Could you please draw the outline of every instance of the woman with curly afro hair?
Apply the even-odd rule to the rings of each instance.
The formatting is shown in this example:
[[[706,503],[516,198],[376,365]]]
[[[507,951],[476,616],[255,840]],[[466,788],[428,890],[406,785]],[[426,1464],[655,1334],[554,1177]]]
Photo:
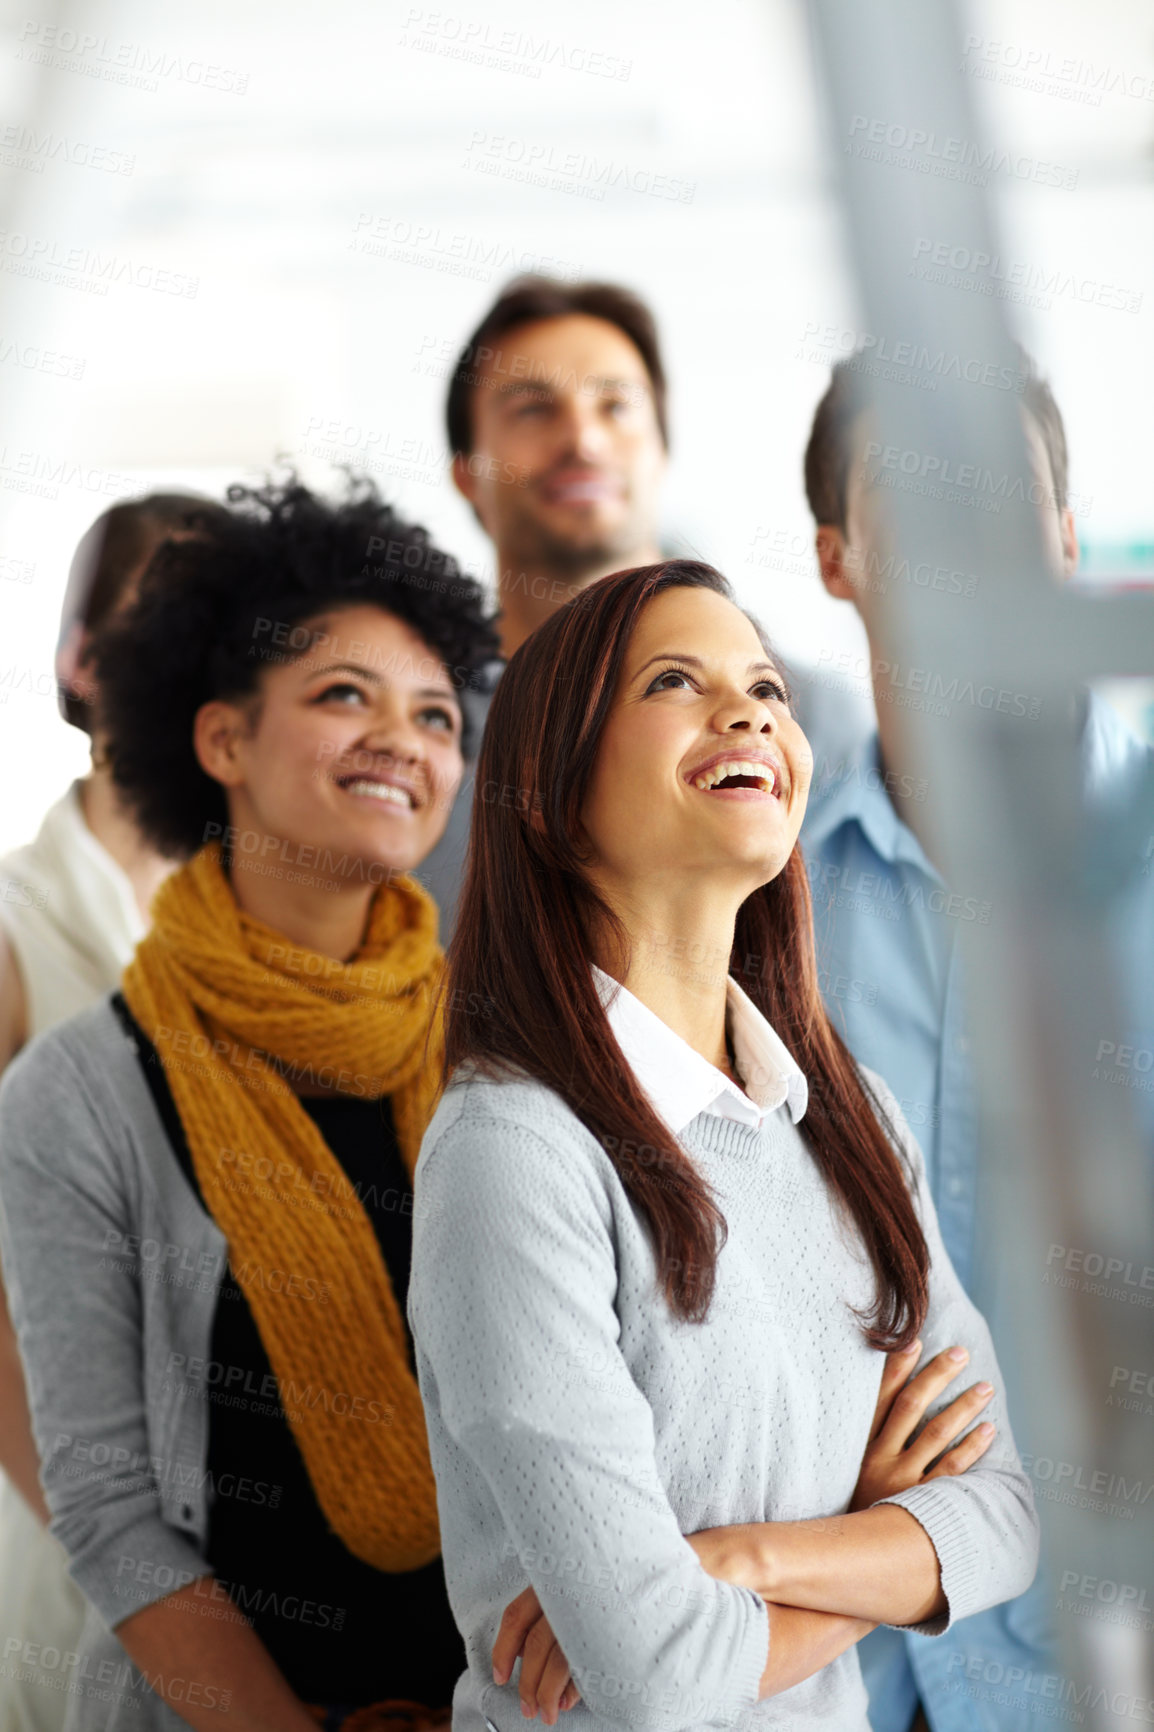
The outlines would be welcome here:
[[[0,1095],[0,1236],[52,1524],[88,1604],[69,1728],[370,1728],[447,1723],[452,1688],[466,1661],[443,1584],[435,1489],[406,1320],[414,1165],[444,1068],[436,906],[412,874],[443,833],[470,740],[466,702],[497,652],[479,585],[363,483],[332,504],[291,478],[256,490],[237,487],[186,536],[159,547],[130,606],[101,639],[97,659],[108,761],[122,800],[158,851],[184,861],[156,894],[152,924],[114,994],[34,1040],[11,1067]]]

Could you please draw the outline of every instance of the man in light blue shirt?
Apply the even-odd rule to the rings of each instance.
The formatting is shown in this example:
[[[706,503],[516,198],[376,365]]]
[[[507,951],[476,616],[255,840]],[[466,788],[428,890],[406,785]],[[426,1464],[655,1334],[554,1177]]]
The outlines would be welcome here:
[[[929,854],[924,814],[926,788],[905,761],[894,713],[909,692],[896,690],[878,595],[903,583],[925,583],[962,597],[975,592],[976,577],[944,567],[911,569],[888,546],[882,504],[886,477],[852,358],[839,364],[816,412],[805,462],[807,496],[817,524],[816,551],[827,592],[854,605],[865,628],[870,656],[828,663],[824,676],[833,690],[869,680],[878,723],[847,761],[835,765],[820,755],[802,839],[811,880],[822,992],[832,1018],[856,1058],[885,1077],[922,1146],[946,1247],[963,1286],[973,1287],[977,1193],[977,1123],[961,978],[959,935],[966,922],[989,920],[981,885],[948,887]],[[1029,1594],[958,1624],[946,1643],[880,1628],[858,1646],[876,1732],[904,1732],[927,1725],[935,1732],[1018,1732],[1035,1726],[1060,1668],[1047,1615],[1050,1596],[1041,1577]],[[1077,542],[1068,494],[1066,441],[1061,416],[1048,385],[1027,364],[1021,405],[1045,545],[1055,576],[1069,577],[1077,562]],[[1083,772],[1087,798],[1106,810],[1147,776],[1151,753],[1104,702],[1082,696]],[[1118,917],[1149,963],[1154,954],[1151,882],[1138,877]],[[1154,1044],[1148,998],[1140,986],[1132,995],[1120,1040],[1143,1052]],[[993,1692],[979,1682],[1009,1675],[1017,1687]]]

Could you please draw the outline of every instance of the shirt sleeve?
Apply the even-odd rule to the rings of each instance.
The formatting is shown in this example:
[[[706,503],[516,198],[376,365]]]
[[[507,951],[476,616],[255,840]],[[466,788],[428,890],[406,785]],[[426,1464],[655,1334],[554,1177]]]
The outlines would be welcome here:
[[[710,1577],[683,1535],[658,1473],[652,1410],[625,1363],[614,1302],[617,1282],[611,1202],[593,1156],[566,1141],[548,1142],[519,1123],[470,1113],[447,1128],[424,1156],[417,1176],[410,1309],[423,1388],[450,1437],[481,1471],[504,1528],[493,1536],[494,1556],[518,1557],[566,1657],[586,1705],[605,1723],[681,1727],[729,1724],[755,1703],[769,1648],[768,1610],[760,1595]],[[447,1570],[453,1575],[451,1495],[441,1526]]]
[[[878,1501],[904,1506],[927,1532],[938,1558],[947,1608],[941,1616],[908,1627],[923,1635],[941,1635],[957,1621],[1021,1595],[1032,1583],[1038,1563],[1039,1529],[1031,1483],[1022,1466],[1010,1429],[1004,1382],[987,1324],[962,1287],[943,1242],[922,1153],[891,1091],[877,1074],[863,1069],[863,1078],[877,1100],[893,1132],[908,1175],[928,1248],[930,1261],[928,1311],[920,1335],[923,1345],[922,1365],[955,1343],[966,1347],[971,1355],[961,1374],[927,1411],[926,1422],[978,1381],[991,1382],[995,1393],[976,1423],[989,1419],[997,1428],[993,1442],[982,1457],[962,1475],[939,1478]]]
[[[51,1529],[69,1554],[70,1572],[110,1628],[183,1583],[212,1572],[195,1546],[163,1518],[155,1452],[151,1449],[146,1411],[139,1257],[124,1246],[139,1245],[139,1232],[111,1128],[105,1125],[70,1058],[45,1036],[13,1062],[0,1088],[0,1252],[10,1307],[23,1362]]]

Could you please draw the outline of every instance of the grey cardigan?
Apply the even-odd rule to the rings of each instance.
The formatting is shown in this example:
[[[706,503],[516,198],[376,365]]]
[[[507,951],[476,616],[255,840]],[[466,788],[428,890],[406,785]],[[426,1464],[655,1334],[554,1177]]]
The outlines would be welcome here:
[[[758,1703],[757,1688],[768,1653],[767,1606],[755,1593],[707,1576],[684,1535],[708,1526],[814,1518],[848,1509],[878,1395],[884,1355],[868,1347],[850,1307],[869,1307],[874,1283],[860,1240],[839,1216],[807,1147],[783,1106],[756,1128],[700,1112],[679,1136],[715,1190],[729,1225],[708,1320],[695,1326],[674,1319],[656,1286],[652,1245],[603,1147],[549,1088],[529,1080],[485,1081],[460,1068],[424,1136],[416,1177],[409,1311],[436,1475],[446,1580],[470,1660],[453,1699],[456,1732],[512,1732],[523,1725],[514,1682],[493,1686],[490,1661],[497,1626],[508,1599],[531,1582],[569,1661],[583,1700],[560,1719],[565,1732],[629,1726],[681,1729],[729,1726],[868,1732],[866,1697],[853,1648],[797,1687]],[[984,1458],[962,1477],[932,1481],[894,1497],[924,1526],[938,1554],[948,1613],[917,1628],[928,1635],[1025,1589],[1036,1570],[1037,1530],[1031,1487],[1015,1450],[989,1330],[960,1285],[942,1243],[920,1153],[884,1083],[866,1073],[897,1129],[931,1254],[930,1301],[922,1336],[926,1358],[958,1341],[972,1353],[961,1387],[988,1377],[997,1392],[988,1410],[999,1432]]]
[[[273,1487],[213,1487],[209,1484],[207,1370],[213,1313],[227,1262],[226,1240],[190,1190],[156,1110],[135,1051],[107,998],[35,1039],[13,1062],[0,1085],[0,1255],[23,1358],[52,1529],[69,1554],[71,1573],[90,1603],[77,1656],[61,1657],[60,1682],[71,1699],[65,1732],[187,1732],[187,1722],[166,1706],[111,1633],[115,1624],[193,1578],[211,1573],[204,1551],[212,1495],[276,1496]],[[223,1707],[221,1690],[211,1677],[167,1681],[183,1701]]]

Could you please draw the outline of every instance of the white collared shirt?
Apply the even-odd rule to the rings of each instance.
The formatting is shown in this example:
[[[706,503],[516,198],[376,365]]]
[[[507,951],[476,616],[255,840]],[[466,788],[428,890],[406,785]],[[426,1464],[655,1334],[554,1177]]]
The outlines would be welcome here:
[[[701,1112],[759,1128],[768,1114],[787,1104],[794,1124],[802,1118],[808,1102],[807,1080],[776,1032],[731,975],[727,980],[726,1026],[732,1040],[737,1070],[746,1083],[746,1092],[691,1047],[628,989],[593,963],[592,973],[613,1033],[626,1060],[655,1109],[676,1136]]]

